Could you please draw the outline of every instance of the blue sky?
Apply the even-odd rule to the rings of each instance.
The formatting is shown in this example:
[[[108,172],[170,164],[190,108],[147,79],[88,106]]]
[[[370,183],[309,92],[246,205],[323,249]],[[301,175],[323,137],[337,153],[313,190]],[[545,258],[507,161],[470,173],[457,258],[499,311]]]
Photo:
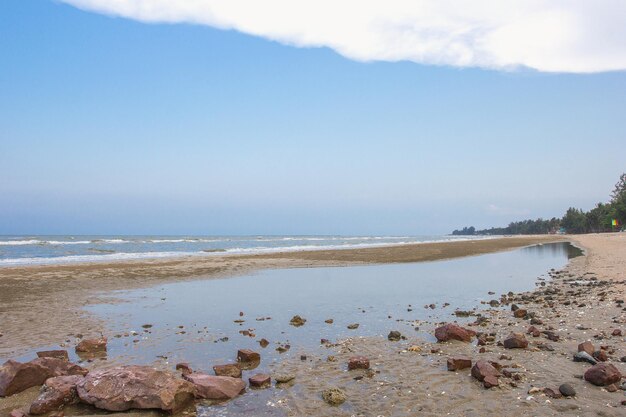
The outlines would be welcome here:
[[[66,4],[43,0],[2,0],[0,8],[0,234],[54,233],[91,234],[420,234],[445,233],[463,225],[496,226],[524,218],[561,216],[569,205],[589,209],[598,201],[606,201],[620,174],[626,170],[624,148],[626,141],[626,72],[620,71],[581,74],[517,69],[486,69],[407,62],[357,61],[339,54],[330,48],[294,47],[256,36],[189,23],[149,23],[81,10]]]

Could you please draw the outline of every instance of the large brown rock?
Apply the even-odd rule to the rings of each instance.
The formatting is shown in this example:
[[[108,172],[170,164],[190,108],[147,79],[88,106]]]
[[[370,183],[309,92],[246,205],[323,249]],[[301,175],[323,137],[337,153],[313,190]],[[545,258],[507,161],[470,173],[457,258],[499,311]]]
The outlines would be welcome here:
[[[76,346],[75,351],[78,353],[93,353],[106,352],[107,348],[107,338],[105,337],[94,339],[87,339],[83,340]]]
[[[520,349],[524,349],[528,347],[528,342],[523,333],[512,333],[504,340],[503,344],[506,349],[513,349],[517,348]]]
[[[585,341],[587,342],[580,343],[578,346],[577,351],[580,352],[584,351],[590,355],[594,355],[595,349],[594,345],[589,341]]]
[[[69,362],[65,360],[51,357],[42,357],[35,359],[28,363],[32,363],[40,365],[46,369],[47,369],[49,373],[49,377],[53,377],[71,375],[79,375],[83,376],[87,374],[88,370],[78,365]]]
[[[25,390],[32,387],[42,385],[48,378],[52,376],[49,369],[38,363],[30,362],[25,363],[9,360],[0,368],[0,397],[6,397]]]
[[[621,380],[622,376],[620,372],[614,365],[605,363],[600,363],[593,366],[586,371],[584,375],[584,379],[589,382],[595,385],[600,386],[605,386],[617,383]]]
[[[79,375],[69,375],[50,378],[46,381],[38,398],[30,405],[30,413],[35,415],[48,413],[48,412],[60,409],[66,405],[77,403],[79,399],[76,390],[76,384],[84,378]]]
[[[478,380],[482,382],[486,388],[490,388],[498,385],[498,379],[501,375],[499,371],[490,363],[484,360],[478,360],[474,365],[471,370],[471,375]]]
[[[466,342],[471,342],[472,338],[476,335],[476,332],[468,329],[463,328],[453,323],[449,323],[435,329],[435,336],[439,342],[443,342],[451,340],[456,340]]]
[[[241,367],[237,364],[228,364],[224,365],[220,365],[212,366],[216,376],[227,376],[235,378],[242,378],[242,371]]]
[[[183,378],[192,383],[196,389],[196,394],[198,398],[216,400],[226,400],[234,398],[239,395],[245,390],[246,384],[242,379],[225,376],[215,376],[202,373],[191,373],[193,374],[183,375]]]
[[[244,363],[248,363],[259,362],[260,360],[260,354],[251,350],[247,349],[242,349],[238,351],[237,358],[238,361]]]
[[[131,409],[158,409],[173,412],[182,408],[194,398],[196,391],[192,383],[182,380],[167,372],[159,371],[147,366],[121,366],[92,372],[77,384],[77,392],[81,400],[98,408],[113,411],[123,411]]]

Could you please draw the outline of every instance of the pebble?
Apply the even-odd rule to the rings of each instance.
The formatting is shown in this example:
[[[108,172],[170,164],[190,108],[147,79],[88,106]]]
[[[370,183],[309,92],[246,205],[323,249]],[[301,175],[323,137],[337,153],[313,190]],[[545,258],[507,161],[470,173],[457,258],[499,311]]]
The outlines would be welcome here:
[[[341,389],[337,388],[330,388],[322,391],[322,397],[325,402],[331,405],[335,406],[343,404],[347,398],[346,394]]]
[[[572,397],[576,395],[576,391],[575,390],[570,384],[565,383],[559,386],[559,390],[562,395],[566,397]]]

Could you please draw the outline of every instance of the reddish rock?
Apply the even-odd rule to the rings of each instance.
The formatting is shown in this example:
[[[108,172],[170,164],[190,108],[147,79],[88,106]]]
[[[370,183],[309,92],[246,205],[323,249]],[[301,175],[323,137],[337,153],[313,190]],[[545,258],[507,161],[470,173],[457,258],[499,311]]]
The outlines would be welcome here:
[[[77,394],[76,387],[77,383],[82,380],[83,377],[79,375],[72,375],[68,376],[62,376],[50,378],[46,381],[38,398],[30,405],[30,414],[42,414],[57,410],[67,405],[77,403],[79,399]]]
[[[44,357],[49,357],[69,361],[69,356],[67,351],[65,350],[51,350],[49,351],[43,351],[37,352],[37,356],[41,358]]]
[[[23,411],[19,409],[14,409],[9,413],[9,417],[27,417],[27,414]]]
[[[614,365],[605,363],[600,363],[593,366],[586,371],[584,375],[584,379],[589,382],[595,385],[600,386],[606,386],[621,381],[622,376],[618,369]]]
[[[227,376],[235,378],[242,378],[242,371],[240,366],[236,364],[227,364],[225,365],[217,365],[213,367],[216,376]]]
[[[83,340],[76,346],[75,351],[78,353],[93,353],[106,352],[107,348],[107,338],[105,337],[94,339],[87,339]]]
[[[31,363],[37,364],[48,370],[49,376],[47,377],[53,377],[71,375],[79,375],[83,376],[87,374],[88,370],[78,365],[69,362],[65,360],[51,357],[41,357],[28,362]]]
[[[498,378],[492,375],[489,375],[485,376],[482,382],[483,382],[484,387],[488,389],[499,385],[499,381]]]
[[[541,333],[535,326],[530,326],[527,330],[526,334],[530,334],[534,337],[540,337]]]
[[[594,352],[592,356],[597,360],[601,362],[605,362],[608,360],[608,356],[607,352],[603,349],[600,350],[595,352]]]
[[[472,338],[476,335],[476,332],[461,327],[451,323],[449,323],[435,329],[435,336],[439,342],[445,342],[451,340],[456,340],[464,342],[471,342]]]
[[[215,376],[202,373],[195,373],[188,375],[184,375],[183,377],[194,385],[197,391],[197,398],[216,400],[226,400],[234,398],[242,393],[245,389],[245,383],[242,379],[225,376]]]
[[[77,393],[82,401],[95,407],[111,411],[123,411],[131,409],[159,409],[171,412],[179,410],[193,400],[196,390],[193,383],[179,379],[174,375],[163,371],[159,371],[148,366],[134,366],[130,365],[111,368],[91,372],[77,384]]]
[[[370,368],[370,364],[369,359],[363,356],[356,356],[349,358],[348,366],[348,370],[363,369],[368,369]]]
[[[555,389],[547,387],[543,389],[543,393],[547,396],[554,399],[558,399],[563,397],[563,394],[558,390],[560,389]]]
[[[182,375],[184,375],[191,374],[193,371],[189,364],[185,362],[181,363],[176,364],[175,369],[179,371],[181,371]]]
[[[618,387],[614,384],[609,384],[611,385],[606,386],[606,388],[605,388],[608,392],[613,393],[618,391]]]
[[[622,330],[620,329],[614,329],[612,332],[612,336],[622,336]]]
[[[464,357],[458,356],[460,357],[452,357],[447,359],[447,369],[450,371],[456,371],[472,367],[472,362],[470,358]]]
[[[583,351],[592,356],[595,351],[595,347],[589,340],[578,345],[578,352],[582,352]]]
[[[483,382],[486,377],[493,377],[488,381],[491,383],[493,382],[493,378],[498,378],[501,374],[492,364],[487,361],[483,360],[478,360],[474,365],[471,370],[471,375],[479,381]]]
[[[528,310],[519,308],[520,309],[515,310],[514,313],[514,317],[517,318],[523,318],[527,316],[527,311]]]
[[[270,386],[271,384],[271,378],[269,375],[263,374],[257,374],[249,378],[249,383],[251,387],[258,388],[265,388]]]
[[[512,333],[504,340],[503,344],[506,349],[516,349],[514,348],[524,349],[528,347],[528,341],[522,333]]]
[[[237,357],[237,361],[246,363],[253,362],[259,362],[260,360],[260,354],[251,350],[247,349],[242,349],[238,351]]]
[[[42,385],[47,378],[51,377],[50,370],[37,363],[29,362],[25,363],[9,360],[0,368],[0,397],[4,397],[9,396],[35,386]]]

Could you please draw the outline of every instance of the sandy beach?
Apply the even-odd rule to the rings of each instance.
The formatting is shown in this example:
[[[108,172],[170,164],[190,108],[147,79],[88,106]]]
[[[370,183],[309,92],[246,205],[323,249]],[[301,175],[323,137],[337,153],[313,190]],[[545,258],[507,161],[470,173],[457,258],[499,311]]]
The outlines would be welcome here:
[[[626,233],[596,235],[523,237],[339,251],[325,251],[131,262],[104,264],[41,266],[1,269],[0,356],[6,359],[44,345],[59,345],[71,349],[63,343],[67,335],[97,336],[102,332],[109,336],[106,323],[98,322],[81,308],[104,299],[113,290],[146,287],[162,283],[193,279],[225,278],[258,269],[330,266],[429,261],[504,251],[538,243],[569,240],[585,250],[585,256],[575,258],[561,271],[553,271],[551,282],[537,282],[537,289],[528,293],[505,296],[502,307],[487,310],[483,320],[469,327],[489,338],[485,344],[450,342],[442,343],[426,342],[409,333],[404,340],[392,342],[383,337],[352,338],[329,342],[324,355],[299,349],[297,353],[308,356],[306,361],[300,360],[298,355],[271,365],[273,373],[292,374],[296,382],[274,388],[272,401],[260,401],[258,415],[319,416],[370,416],[453,415],[462,416],[507,415],[517,416],[530,415],[615,416],[623,414],[623,391],[611,392],[582,380],[582,375],[590,365],[571,361],[579,343],[589,340],[599,349],[603,346],[609,361],[626,374],[621,358],[626,356],[624,336],[611,336],[614,330],[626,331],[626,314],[618,300],[623,300],[626,277]],[[501,377],[499,386],[488,390],[470,376],[469,369],[453,372],[446,371],[446,359],[459,355],[496,362],[516,378]],[[539,334],[537,338],[527,334],[528,349],[505,349],[498,344],[512,331],[526,333],[530,324],[528,319],[514,317],[510,309],[511,303],[532,312]],[[35,399],[38,389],[31,389],[21,394],[0,400],[0,411],[5,412]],[[320,392],[330,387],[339,387],[347,396],[346,404],[332,408],[321,399]],[[346,371],[346,362],[355,354],[370,358],[371,371]],[[542,389],[556,389],[563,383],[569,384],[578,392],[574,398],[550,398]],[[440,322],[423,322],[420,329],[433,333]],[[86,410],[68,409],[66,415],[85,414]]]

